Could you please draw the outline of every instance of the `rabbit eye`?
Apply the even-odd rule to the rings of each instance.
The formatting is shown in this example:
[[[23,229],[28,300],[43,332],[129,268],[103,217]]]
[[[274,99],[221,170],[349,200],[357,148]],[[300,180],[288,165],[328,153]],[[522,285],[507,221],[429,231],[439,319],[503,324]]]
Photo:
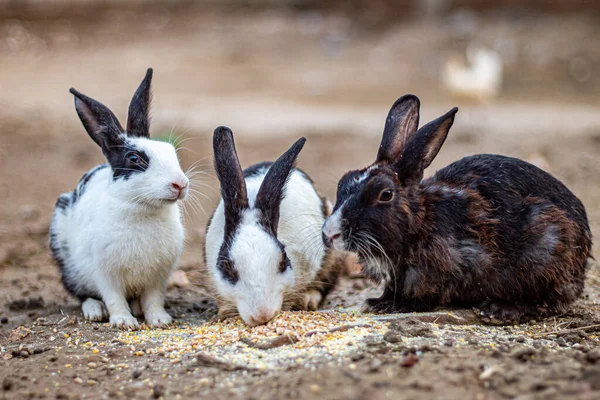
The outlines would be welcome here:
[[[381,202],[388,202],[392,200],[393,198],[393,191],[390,189],[386,189],[380,193],[379,200]]]
[[[135,164],[139,163],[140,159],[138,155],[134,153],[130,154],[127,157],[129,161]]]
[[[238,281],[239,277],[237,270],[234,267],[232,262],[228,260],[225,260],[220,263],[219,264],[219,268],[225,279],[226,280],[232,284],[234,284]]]

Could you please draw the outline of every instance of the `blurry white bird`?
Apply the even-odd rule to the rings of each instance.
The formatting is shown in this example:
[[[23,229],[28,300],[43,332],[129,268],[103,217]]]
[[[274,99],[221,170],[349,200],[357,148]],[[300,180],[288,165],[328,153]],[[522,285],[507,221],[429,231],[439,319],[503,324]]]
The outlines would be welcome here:
[[[441,76],[441,82],[445,89],[453,96],[465,100],[486,102],[498,96],[502,83],[503,65],[501,56],[497,53],[491,50],[471,45],[466,49],[466,58],[469,65],[466,65],[456,57],[449,58],[445,64]]]

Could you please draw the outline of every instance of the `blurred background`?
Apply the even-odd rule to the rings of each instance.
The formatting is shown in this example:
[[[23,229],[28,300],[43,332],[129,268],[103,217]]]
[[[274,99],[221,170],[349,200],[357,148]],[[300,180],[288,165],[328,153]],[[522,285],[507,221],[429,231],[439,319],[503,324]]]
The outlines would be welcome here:
[[[61,192],[71,191],[82,174],[103,160],[101,152],[87,136],[76,115],[68,88],[73,87],[107,105],[124,122],[129,101],[148,67],[154,67],[153,137],[177,139],[182,165],[203,171],[195,185],[203,194],[189,200],[185,210],[190,241],[180,265],[189,272],[200,267],[205,223],[219,197],[212,167],[212,129],[221,124],[233,128],[243,165],[276,158],[301,134],[309,138],[298,163],[334,201],[336,182],[346,170],[365,166],[374,160],[387,112],[394,101],[405,92],[421,97],[423,123],[457,105],[460,109],[456,122],[431,171],[466,155],[483,152],[501,153],[527,159],[562,179],[586,204],[596,237],[600,231],[600,2],[581,0],[357,0],[335,1],[297,0],[0,0],[0,265],[29,266],[33,274],[41,264],[55,280],[56,276],[47,254],[46,235],[55,199]],[[4,275],[20,278],[20,269],[0,269]]]

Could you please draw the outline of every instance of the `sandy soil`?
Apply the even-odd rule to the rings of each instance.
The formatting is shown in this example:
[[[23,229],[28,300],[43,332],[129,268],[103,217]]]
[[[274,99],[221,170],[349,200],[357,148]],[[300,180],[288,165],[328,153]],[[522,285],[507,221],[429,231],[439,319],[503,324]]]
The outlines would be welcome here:
[[[278,335],[277,330],[249,331],[237,325],[205,324],[215,311],[205,292],[201,271],[203,228],[218,196],[211,166],[211,132],[221,123],[233,127],[243,165],[275,158],[299,135],[309,138],[298,162],[331,197],[341,173],[373,161],[387,109],[399,95],[413,91],[422,97],[424,121],[457,104],[462,108],[451,134],[432,170],[460,157],[481,152],[503,153],[532,161],[564,180],[586,205],[594,234],[600,234],[600,98],[598,94],[599,26],[590,15],[565,17],[477,15],[474,30],[465,36],[454,16],[438,20],[420,20],[368,30],[343,15],[280,11],[182,13],[159,7],[138,12],[103,10],[94,15],[44,20],[0,19],[0,398],[199,398],[395,398],[532,399],[543,398],[598,398],[600,394],[600,272],[596,264],[590,269],[585,296],[568,315],[514,327],[485,327],[466,309],[431,314],[378,317],[357,315],[356,308],[373,288],[364,280],[345,278],[326,305],[327,310],[280,329],[297,336],[298,341],[267,350],[234,339],[221,346],[203,341],[218,328],[256,337]],[[185,168],[198,161],[206,175],[195,184],[205,195],[185,206],[189,243],[179,265],[193,284],[169,289],[168,305],[178,324],[168,330],[146,330],[133,334],[84,321],[75,301],[63,291],[47,248],[47,231],[54,202],[59,193],[71,190],[83,173],[102,160],[100,152],[85,134],[76,117],[67,89],[72,86],[106,103],[123,119],[129,98],[149,65],[155,68],[154,136],[182,135],[181,161]],[[493,46],[498,40],[515,51],[514,59],[508,59],[502,96],[484,105],[454,101],[439,88],[436,77],[445,54],[475,40]],[[585,83],[570,75],[569,60],[579,56],[593,68]],[[303,331],[312,319],[318,334]]]

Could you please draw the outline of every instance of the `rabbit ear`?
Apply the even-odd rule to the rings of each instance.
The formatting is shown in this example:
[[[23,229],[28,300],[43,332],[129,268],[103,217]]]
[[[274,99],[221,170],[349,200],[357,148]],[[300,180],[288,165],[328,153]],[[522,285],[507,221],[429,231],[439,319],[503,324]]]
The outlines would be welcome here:
[[[127,129],[127,133],[129,136],[149,138],[150,119],[149,112],[151,101],[151,82],[153,74],[152,68],[149,68],[144,79],[136,91],[130,103],[128,115]]]
[[[105,106],[101,103],[84,95],[73,88],[69,90],[75,97],[75,107],[81,121],[89,135],[102,149],[105,156],[114,151],[116,146],[122,145],[123,141],[121,137],[124,131],[115,115]]]
[[[406,145],[417,130],[419,121],[419,114],[420,102],[417,96],[411,95],[405,95],[400,98],[394,103],[389,112],[387,117],[382,140],[377,156],[376,162],[381,162],[394,163],[401,157]]]
[[[449,112],[420,128],[407,144],[402,156],[394,166],[400,180],[404,186],[415,185],[421,181],[423,176],[423,172],[431,163],[437,155],[445,140],[454,121],[458,108],[454,107]]]
[[[242,211],[248,208],[248,202],[246,186],[243,173],[236,151],[232,132],[229,128],[221,126],[215,129],[213,137],[214,159],[214,163],[216,172],[221,185],[221,194],[224,202],[226,222],[226,235],[232,235],[241,218]]]
[[[289,177],[291,169],[293,168],[298,155],[307,140],[303,137],[298,140],[281,156],[272,164],[265,177],[261,185],[256,198],[255,208],[260,210],[262,218],[260,222],[270,233],[276,236],[280,212],[280,204],[283,198],[283,191]]]

